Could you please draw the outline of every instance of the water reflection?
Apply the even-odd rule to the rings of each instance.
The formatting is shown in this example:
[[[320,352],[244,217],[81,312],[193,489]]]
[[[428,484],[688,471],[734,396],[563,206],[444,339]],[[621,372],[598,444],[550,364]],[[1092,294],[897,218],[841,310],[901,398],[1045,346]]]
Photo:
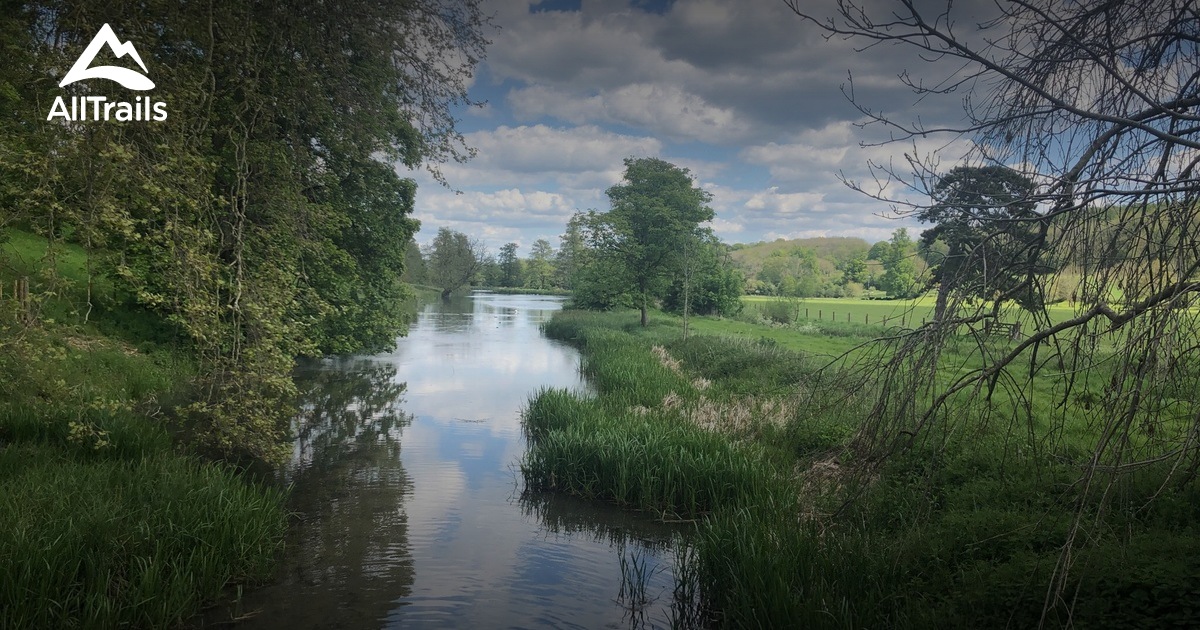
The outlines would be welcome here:
[[[297,369],[296,382],[300,391],[300,415],[292,422],[293,456],[290,466],[282,471],[289,483],[296,483],[301,476],[323,476],[326,470],[356,456],[357,451],[384,447],[394,458],[399,456],[401,429],[411,421],[411,415],[403,413],[399,406],[406,388],[405,383],[396,381],[396,366],[362,359],[328,359],[323,361],[304,363]]]
[[[583,389],[575,350],[542,337],[539,327],[562,303],[554,297],[484,295],[426,305],[394,351],[380,355],[305,365],[297,376],[305,395],[303,413],[295,421],[294,461],[283,475],[293,486],[292,508],[299,517],[277,582],[245,596],[241,610],[254,614],[244,627],[579,627],[670,626],[674,530],[612,507],[550,496],[522,497],[516,465],[525,449],[519,414],[531,393],[544,386]],[[630,590],[629,571],[647,576],[641,592]]]
[[[304,365],[298,371],[302,413],[293,421],[294,455],[291,465],[279,473],[294,489],[289,506],[298,521],[291,531],[277,581],[248,595],[233,612],[233,616],[245,615],[244,628],[308,627],[343,628],[374,627],[391,609],[390,600],[411,591],[414,575],[407,520],[398,507],[413,488],[400,457],[402,432],[413,418],[401,410],[405,387],[396,381],[396,366],[364,360],[328,360]],[[319,622],[311,615],[314,610],[324,611]]]

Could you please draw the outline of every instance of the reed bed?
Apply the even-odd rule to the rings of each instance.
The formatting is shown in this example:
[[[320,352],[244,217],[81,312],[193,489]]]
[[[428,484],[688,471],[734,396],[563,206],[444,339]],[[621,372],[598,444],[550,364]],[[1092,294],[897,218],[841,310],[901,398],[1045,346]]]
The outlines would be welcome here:
[[[99,627],[171,627],[183,623],[204,604],[216,600],[227,583],[264,579],[269,573],[285,524],[281,491],[256,488],[218,466],[171,455],[153,456],[134,461],[113,459],[84,462],[59,449],[43,445],[19,445],[0,449],[0,556],[0,628]]]
[[[755,502],[757,496],[778,486],[781,475],[764,459],[723,437],[660,412],[614,414],[602,408],[589,407],[589,401],[573,400],[569,392],[551,390],[541,393],[530,404],[526,422],[535,443],[521,463],[521,469],[530,488],[536,491],[560,491],[587,498],[604,500],[655,513],[669,520],[695,519],[723,505],[742,505]]]

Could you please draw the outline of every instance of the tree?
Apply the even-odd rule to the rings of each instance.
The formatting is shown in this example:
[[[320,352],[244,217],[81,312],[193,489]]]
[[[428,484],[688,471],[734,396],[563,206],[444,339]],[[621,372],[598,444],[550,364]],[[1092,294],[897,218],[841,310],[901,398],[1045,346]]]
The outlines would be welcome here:
[[[870,248],[866,258],[868,260],[882,260],[889,246],[889,241],[879,241],[874,244]]]
[[[1036,274],[1045,272],[1037,260],[1038,223],[1042,217],[1035,211],[1033,197],[1037,186],[1029,178],[1003,166],[973,167],[959,165],[940,178],[931,192],[933,204],[917,213],[920,221],[936,224],[922,234],[921,240],[931,265],[931,282],[937,282],[938,289],[934,318],[940,321],[945,317],[949,295],[954,291],[966,297],[999,301],[1013,299],[1030,311],[1039,305],[1039,294],[1033,287]],[[939,241],[945,244],[946,253],[940,256],[932,246]]]
[[[547,289],[551,284],[554,273],[554,268],[552,262],[554,251],[550,243],[545,239],[537,239],[531,249],[531,255],[527,265],[527,271],[528,281],[537,289]]]
[[[574,289],[576,285],[581,262],[587,254],[586,250],[588,246],[584,234],[584,223],[587,215],[576,211],[568,221],[565,231],[560,237],[560,245],[555,257],[555,275],[558,286],[569,290]]]
[[[572,224],[576,225],[584,246],[573,250],[569,261],[574,270],[570,277],[572,296],[571,303],[573,307],[594,310],[607,310],[620,306],[633,306],[630,290],[631,282],[626,276],[627,268],[618,250],[611,246],[613,235],[605,213],[590,210],[586,213],[576,213],[568,224],[568,234],[573,229]]]
[[[498,285],[505,287],[515,287],[521,285],[521,264],[517,254],[518,244],[511,242],[501,247],[497,262],[499,266],[500,276]]]
[[[689,171],[657,158],[626,158],[626,169],[622,182],[606,190],[613,208],[604,215],[594,246],[611,255],[624,269],[623,277],[634,295],[641,312],[641,326],[647,325],[647,310],[651,299],[657,297],[665,287],[669,278],[678,271],[684,243],[700,224],[714,218],[713,210],[706,205],[711,199],[711,194],[694,185]]]
[[[854,282],[854,283],[865,284],[868,279],[868,270],[866,260],[866,255],[856,255],[839,262],[837,267],[843,274],[840,284],[845,285]]]
[[[442,299],[448,299],[453,292],[471,282],[482,267],[486,256],[486,250],[478,240],[470,238],[465,234],[441,227],[430,247],[428,267],[428,272],[431,282],[442,289]]]
[[[427,280],[426,262],[415,239],[410,239],[406,247],[404,267],[402,279],[409,284],[425,284]]]
[[[893,297],[903,298],[914,297],[919,292],[915,269],[912,259],[914,252],[914,245],[905,228],[895,230],[881,259],[885,272],[879,283],[881,288]]]
[[[684,314],[715,315],[728,316],[737,314],[742,308],[741,298],[744,281],[729,255],[728,246],[720,242],[710,229],[700,229],[696,235],[694,243],[689,245],[682,273],[674,279],[663,298],[663,309],[671,312]]]

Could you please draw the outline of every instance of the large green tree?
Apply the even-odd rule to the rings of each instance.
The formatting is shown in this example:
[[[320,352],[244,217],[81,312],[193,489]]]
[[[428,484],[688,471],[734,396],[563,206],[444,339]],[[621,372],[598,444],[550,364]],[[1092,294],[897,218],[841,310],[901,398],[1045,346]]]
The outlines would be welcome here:
[[[958,166],[941,177],[930,192],[934,203],[917,214],[920,221],[935,224],[921,235],[921,240],[930,258],[931,281],[938,285],[934,319],[941,320],[945,316],[949,296],[955,292],[969,298],[1015,300],[1028,310],[1040,306],[1040,297],[1032,278],[1043,271],[1038,259],[1040,216],[1035,210],[1034,195],[1037,185],[1027,177],[1004,166]],[[940,241],[946,246],[944,255],[932,245]]]
[[[575,212],[568,221],[564,232],[560,237],[560,245],[555,257],[555,276],[558,286],[570,290],[575,288],[582,262],[587,255],[588,244],[585,235],[584,225],[587,215],[581,212]]]
[[[700,229],[692,242],[684,251],[686,257],[682,264],[684,272],[677,275],[663,297],[663,309],[672,312],[727,316],[734,315],[741,311],[744,280],[741,273],[731,259],[728,246],[721,242],[710,229]]]
[[[518,257],[517,252],[519,246],[514,241],[501,246],[497,261],[499,268],[500,275],[498,285],[504,287],[513,287],[520,286],[522,274],[521,271],[521,263]]]
[[[441,227],[430,247],[428,269],[430,280],[442,290],[442,299],[448,299],[452,293],[471,282],[481,270],[485,262],[486,252],[483,245],[479,241],[459,232]]]
[[[660,295],[680,268],[685,241],[694,234],[698,225],[711,220],[715,214],[707,204],[711,201],[711,194],[696,186],[689,171],[657,158],[626,158],[623,180],[606,191],[613,208],[604,214],[596,246],[622,266],[622,277],[640,309],[642,326],[647,325],[647,310],[652,299]]]

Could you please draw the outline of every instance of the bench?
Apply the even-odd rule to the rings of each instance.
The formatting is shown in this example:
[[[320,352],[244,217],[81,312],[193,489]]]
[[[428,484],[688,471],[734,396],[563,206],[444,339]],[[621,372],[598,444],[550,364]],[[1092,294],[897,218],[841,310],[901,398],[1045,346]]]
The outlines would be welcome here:
[[[1009,339],[1016,339],[1020,337],[1020,322],[1010,323],[999,322],[994,320],[988,320],[984,323],[983,334],[986,336],[997,336],[1002,335]]]

